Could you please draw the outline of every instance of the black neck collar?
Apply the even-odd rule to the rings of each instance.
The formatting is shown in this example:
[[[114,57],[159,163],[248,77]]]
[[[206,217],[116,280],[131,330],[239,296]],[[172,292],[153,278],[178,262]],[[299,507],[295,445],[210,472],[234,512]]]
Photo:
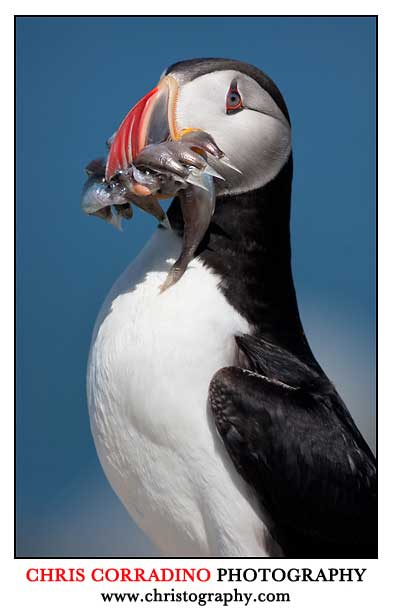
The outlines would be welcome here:
[[[242,194],[217,198],[216,208],[210,227],[197,252],[203,262],[222,278],[221,286],[226,298],[252,326],[255,334],[283,347],[312,364],[316,363],[306,340],[299,316],[291,268],[290,227],[290,215],[292,168],[292,155],[275,179],[260,189]],[[169,208],[168,215],[172,226],[181,234],[184,229],[179,200],[175,199]]]

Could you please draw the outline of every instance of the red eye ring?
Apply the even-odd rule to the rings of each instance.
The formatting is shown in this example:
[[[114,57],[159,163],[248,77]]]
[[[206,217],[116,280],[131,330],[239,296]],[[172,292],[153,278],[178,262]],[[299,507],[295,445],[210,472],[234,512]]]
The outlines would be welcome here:
[[[237,87],[237,82],[232,82],[227,94],[226,101],[226,113],[231,114],[237,112],[243,108],[243,104],[242,99]]]

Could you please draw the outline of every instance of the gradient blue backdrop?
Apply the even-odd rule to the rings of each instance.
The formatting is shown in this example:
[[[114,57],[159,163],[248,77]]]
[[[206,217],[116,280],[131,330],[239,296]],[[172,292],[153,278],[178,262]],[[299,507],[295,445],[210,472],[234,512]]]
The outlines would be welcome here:
[[[375,441],[374,408],[375,313],[374,290],[375,242],[375,20],[371,18],[18,18],[17,23],[17,408],[17,554],[37,556],[152,555],[155,550],[133,524],[106,481],[98,463],[89,428],[85,392],[85,371],[91,333],[98,308],[113,282],[155,229],[154,219],[137,211],[122,235],[103,222],[82,215],[79,205],[85,163],[105,152],[104,143],[131,106],[156,83],[164,67],[177,60],[202,56],[232,57],[255,64],[272,76],[284,94],[292,117],[295,167],[292,222],[294,275],[304,326],[316,355],[337,386],[372,447]]]

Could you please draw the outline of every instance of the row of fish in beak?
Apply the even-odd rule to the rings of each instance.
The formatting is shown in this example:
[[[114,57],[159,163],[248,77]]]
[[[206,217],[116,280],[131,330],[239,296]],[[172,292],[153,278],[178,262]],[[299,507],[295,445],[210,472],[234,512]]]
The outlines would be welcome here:
[[[152,215],[167,229],[171,229],[169,221],[158,199],[172,198],[176,194],[180,199],[184,223],[182,251],[161,287],[161,291],[166,290],[180,279],[194,255],[207,230],[215,208],[215,189],[214,178],[224,180],[220,173],[209,164],[210,157],[215,160],[215,165],[222,164],[238,172],[208,133],[194,129],[188,132],[179,140],[147,145],[141,150],[132,164],[125,165],[108,179],[108,161],[116,134],[108,141],[109,151],[108,160],[100,159],[92,161],[86,168],[88,179],[82,192],[82,208],[85,213],[102,218],[120,230],[122,219],[129,219],[133,216],[132,203]]]

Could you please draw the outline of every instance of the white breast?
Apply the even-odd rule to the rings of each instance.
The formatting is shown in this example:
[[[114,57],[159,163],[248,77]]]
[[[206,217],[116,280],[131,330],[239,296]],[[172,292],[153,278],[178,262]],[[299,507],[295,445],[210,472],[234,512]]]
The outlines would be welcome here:
[[[254,501],[240,476],[236,472],[214,427],[207,405],[208,386],[216,370],[234,362],[235,352],[234,335],[249,331],[248,324],[228,303],[218,288],[219,278],[197,260],[193,261],[178,284],[161,294],[158,289],[181,249],[181,240],[169,230],[157,230],[150,242],[114,285],[104,304],[97,320],[92,342],[87,377],[89,408],[92,430],[100,461],[112,486],[133,518],[165,555],[194,556],[266,556],[265,541],[266,531]]]

